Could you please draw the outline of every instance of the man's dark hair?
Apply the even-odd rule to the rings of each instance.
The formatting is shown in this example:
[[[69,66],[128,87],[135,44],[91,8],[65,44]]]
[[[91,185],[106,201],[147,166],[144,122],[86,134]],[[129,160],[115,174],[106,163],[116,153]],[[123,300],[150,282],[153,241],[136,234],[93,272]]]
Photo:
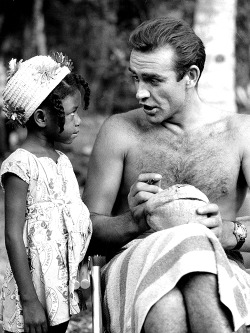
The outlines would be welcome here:
[[[179,81],[184,77],[191,65],[196,65],[200,70],[200,76],[203,70],[206,57],[205,48],[203,43],[200,38],[196,35],[191,27],[187,23],[182,20],[164,17],[146,21],[139,25],[131,34],[129,40],[129,44],[134,50],[142,52],[150,52],[167,45],[173,48],[176,54],[174,69],[177,75],[177,80]]]

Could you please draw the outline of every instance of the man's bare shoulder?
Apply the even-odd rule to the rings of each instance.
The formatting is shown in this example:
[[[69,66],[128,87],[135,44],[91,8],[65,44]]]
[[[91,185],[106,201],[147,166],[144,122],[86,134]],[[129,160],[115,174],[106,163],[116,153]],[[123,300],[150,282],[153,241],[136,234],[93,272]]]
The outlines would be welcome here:
[[[130,147],[135,145],[141,136],[143,119],[145,118],[144,113],[142,109],[136,109],[124,113],[114,114],[107,118],[102,125],[97,135],[94,146],[95,150],[108,151],[112,146],[113,152],[115,148],[115,150],[120,153],[126,153]]]
[[[233,118],[231,119],[235,119],[238,123],[238,125],[244,126],[242,125],[249,126],[250,124],[250,114],[241,114],[237,113],[232,116]]]
[[[235,132],[236,131],[240,131],[244,133],[244,131],[249,131],[250,133],[250,114],[241,114],[237,113],[229,114],[225,112],[217,112],[216,116],[211,118],[212,120],[213,121],[207,123],[207,125],[211,125],[211,128],[215,127],[218,125],[220,126],[221,124],[225,126],[226,126],[227,130]]]
[[[228,120],[231,125],[232,128],[239,131],[239,133],[243,134],[250,135],[250,114],[242,114],[236,113],[228,117]]]
[[[232,144],[239,147],[240,151],[244,153],[249,150],[250,130],[250,115],[248,114],[242,114],[234,113],[236,114],[229,115],[225,118],[225,122],[226,126],[229,131],[228,132],[231,138],[233,139]]]
[[[131,131],[136,131],[136,132],[143,128],[147,124],[145,115],[142,108],[137,108],[139,109],[134,109],[123,113],[115,114],[106,119],[103,125],[105,128],[114,131],[118,130],[122,132]]]

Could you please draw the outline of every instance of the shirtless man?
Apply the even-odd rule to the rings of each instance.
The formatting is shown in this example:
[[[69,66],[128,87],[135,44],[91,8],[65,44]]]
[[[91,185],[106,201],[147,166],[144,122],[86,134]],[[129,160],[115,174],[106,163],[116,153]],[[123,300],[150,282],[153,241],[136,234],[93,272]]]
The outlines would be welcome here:
[[[207,237],[219,245],[219,256],[224,256],[225,251],[241,247],[241,251],[250,251],[250,242],[248,237],[245,242],[245,229],[250,230],[250,224],[247,220],[238,232],[235,221],[237,213],[245,198],[250,181],[250,119],[249,115],[227,114],[204,104],[198,96],[197,85],[204,66],[205,52],[203,44],[190,27],[183,22],[173,19],[163,18],[145,22],[134,31],[129,39],[132,49],[129,69],[135,82],[137,99],[142,108],[111,116],[103,125],[96,140],[90,161],[88,175],[84,195],[84,200],[92,214],[92,220],[94,228],[93,241],[94,250],[108,253],[123,246],[132,240],[140,243],[139,255],[131,256],[134,243],[111,260],[106,271],[106,282],[105,307],[109,314],[107,321],[108,331],[113,333],[132,332],[158,333],[203,332],[223,333],[238,330],[241,325],[250,325],[250,293],[244,296],[244,314],[236,325],[234,310],[224,303],[218,290],[219,286],[219,275],[211,269],[203,270],[198,265],[179,277],[174,286],[166,290],[165,294],[157,294],[156,289],[143,301],[139,296],[138,285],[143,279],[136,269],[131,273],[128,267],[142,255],[145,266],[140,262],[135,264],[141,272],[146,266],[151,253],[157,253],[153,245],[168,243],[185,232],[185,240],[190,240],[194,232],[205,232]],[[204,228],[195,224],[177,227],[151,234],[145,218],[147,214],[147,200],[160,190],[158,186],[148,183],[151,179],[160,180],[163,189],[175,184],[190,184],[205,192],[211,203],[200,208],[196,213],[209,216],[203,222]],[[228,271],[234,266],[244,285],[249,286],[249,276],[239,267],[240,263],[237,258],[237,250],[227,255],[237,261],[226,259],[221,265]],[[124,288],[124,283],[128,286],[133,285],[128,294],[120,295],[119,303],[113,303]],[[162,262],[155,270],[155,274],[168,276]],[[141,315],[140,310],[147,301],[150,305]],[[198,257],[192,257],[187,263],[198,262]],[[159,295],[155,302],[149,303],[155,294]],[[243,231],[243,240],[239,241],[239,231]],[[112,281],[113,290],[109,293],[109,281]],[[143,253],[141,249],[146,244],[148,246]],[[166,257],[165,263],[170,262],[171,257]],[[233,290],[234,286],[228,287],[228,291]],[[118,274],[114,267],[119,266]],[[163,284],[163,289],[167,283],[167,279]]]

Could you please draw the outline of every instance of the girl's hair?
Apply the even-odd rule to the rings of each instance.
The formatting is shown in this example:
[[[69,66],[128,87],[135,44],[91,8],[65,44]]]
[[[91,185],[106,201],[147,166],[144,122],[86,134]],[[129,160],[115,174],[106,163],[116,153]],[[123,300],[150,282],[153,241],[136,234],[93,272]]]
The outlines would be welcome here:
[[[90,89],[88,83],[84,80],[82,76],[74,73],[68,73],[64,78],[54,89],[40,105],[38,108],[48,108],[51,112],[55,112],[57,119],[57,123],[60,129],[60,133],[63,132],[65,121],[65,115],[62,103],[62,101],[66,96],[71,95],[78,89],[79,90],[84,89],[84,107],[85,111],[88,108],[90,96]]]
[[[73,65],[72,61],[65,55],[60,52],[55,52],[48,56],[42,55],[35,56],[25,61],[21,60],[13,59],[9,62],[9,67],[6,86],[3,91],[3,110],[6,116],[13,125],[29,126],[31,129],[34,125],[31,117],[38,108],[46,108],[55,114],[61,132],[63,131],[65,122],[65,116],[62,104],[62,100],[67,96],[74,93],[78,89],[84,88],[84,92],[85,109],[87,109],[89,103],[90,91],[89,87],[86,81],[79,75],[72,73]]]

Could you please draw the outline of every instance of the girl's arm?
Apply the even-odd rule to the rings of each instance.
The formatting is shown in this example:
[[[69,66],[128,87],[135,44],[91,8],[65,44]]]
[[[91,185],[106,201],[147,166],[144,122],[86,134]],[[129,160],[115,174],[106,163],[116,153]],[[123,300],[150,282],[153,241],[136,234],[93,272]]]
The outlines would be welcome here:
[[[47,330],[47,321],[44,309],[37,296],[32,280],[25,247],[23,240],[23,230],[25,221],[26,203],[28,184],[20,178],[11,173],[4,174],[5,204],[5,239],[6,247],[10,263],[18,288],[23,309],[24,323],[24,329],[27,333],[37,329],[46,332]]]

